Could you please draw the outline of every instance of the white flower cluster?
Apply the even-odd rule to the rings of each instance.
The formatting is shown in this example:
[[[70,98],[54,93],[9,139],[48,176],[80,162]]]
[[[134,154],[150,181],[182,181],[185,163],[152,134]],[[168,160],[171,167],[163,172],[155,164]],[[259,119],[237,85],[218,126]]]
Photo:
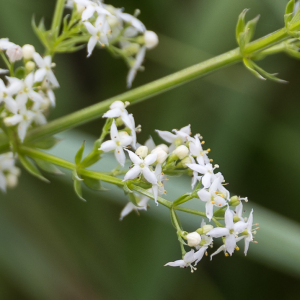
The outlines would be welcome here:
[[[45,113],[48,109],[50,105],[55,106],[55,96],[52,88],[60,87],[52,70],[53,64],[51,60],[51,56],[47,56],[43,58],[37,53],[32,45],[25,45],[21,47],[12,43],[7,39],[0,39],[0,51],[5,51],[8,58],[11,70],[1,70],[1,74],[11,72],[11,76],[5,76],[6,83],[0,78],[0,105],[1,117],[6,126],[13,126],[18,125],[18,135],[22,143],[26,135],[27,130],[30,126],[39,125],[46,123]],[[23,65],[14,70],[14,63],[23,59]]]
[[[20,169],[15,166],[15,159],[12,152],[7,152],[9,153],[1,154],[0,157],[0,189],[5,193],[7,188],[12,188],[16,186],[18,182],[18,178],[20,174]]]
[[[154,48],[158,43],[158,36],[152,31],[148,31],[142,22],[136,17],[139,12],[138,9],[134,16],[123,12],[123,9],[116,8],[110,5],[104,4],[99,1],[83,0],[72,0],[67,3],[68,7],[76,9],[81,15],[81,20],[85,26],[90,38],[87,46],[88,56],[89,57],[97,44],[103,47],[107,47],[113,54],[124,58],[130,68],[127,78],[127,84],[130,88],[138,70],[143,70],[142,65],[145,56],[146,50]]]
[[[156,130],[160,137],[171,145],[163,144],[156,146],[151,136],[143,147],[136,142],[136,132],[141,129],[136,128],[133,116],[126,109],[127,105],[120,101],[116,101],[110,106],[110,110],[104,114],[104,118],[113,118],[110,130],[110,140],[103,142],[99,150],[106,152],[113,151],[118,162],[124,167],[127,151],[131,162],[130,170],[125,175],[123,181],[134,180],[134,184],[146,183],[149,187],[148,192],[152,193],[157,205],[158,196],[165,194],[164,183],[165,178],[164,173],[168,173],[185,170],[188,174],[193,174],[192,187],[194,195],[205,203],[206,215],[209,221],[214,217],[214,207],[218,208],[220,213],[224,215],[225,227],[213,227],[202,222],[201,228],[192,233],[182,232],[181,237],[187,240],[187,246],[195,247],[197,251],[192,250],[186,254],[182,260],[169,263],[166,265],[184,267],[189,266],[194,270],[196,265],[202,258],[208,247],[212,246],[213,238],[223,237],[223,244],[211,257],[223,250],[226,255],[231,255],[237,247],[236,243],[242,239],[245,239],[245,256],[248,252],[249,242],[253,240],[253,233],[256,229],[252,230],[253,214],[253,209],[247,221],[242,217],[243,207],[242,200],[248,203],[248,199],[236,196],[230,197],[230,193],[224,186],[224,178],[221,172],[213,172],[220,166],[211,164],[212,160],[208,156],[210,149],[204,150],[202,146],[204,142],[199,133],[191,138],[191,129],[189,125],[178,130],[174,129],[173,132]],[[145,196],[140,198],[134,194],[135,201],[128,203],[121,213],[121,220],[132,211],[146,210],[149,198]],[[125,129],[119,131],[117,125],[124,125]],[[230,207],[236,207],[234,212]],[[135,149],[134,152],[127,148]]]

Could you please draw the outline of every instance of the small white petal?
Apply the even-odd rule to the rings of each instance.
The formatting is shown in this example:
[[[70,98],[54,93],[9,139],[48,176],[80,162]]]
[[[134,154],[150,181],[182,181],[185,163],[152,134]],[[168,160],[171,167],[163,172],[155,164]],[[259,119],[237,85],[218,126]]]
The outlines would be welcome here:
[[[169,143],[173,143],[176,138],[177,137],[173,134],[167,131],[154,130],[159,134],[159,136],[167,142]]]
[[[100,150],[105,151],[103,152],[108,152],[116,149],[117,145],[116,145],[115,141],[110,140],[108,141],[103,142],[100,148]]]
[[[134,152],[130,151],[127,150],[127,151],[132,162],[137,165],[141,164],[143,161],[143,160],[138,157]]]
[[[156,153],[152,153],[152,154],[147,155],[145,159],[144,158],[144,163],[149,166],[150,165],[151,165],[155,162],[157,158],[157,154]]]
[[[134,178],[138,177],[142,170],[141,169],[139,166],[135,166],[129,170],[125,175],[123,181],[131,180],[132,179],[136,179]]]
[[[234,251],[236,244],[235,235],[233,234],[228,235],[225,239],[225,246],[227,251],[231,256]]]
[[[229,230],[226,228],[221,227],[217,227],[215,228],[214,228],[207,233],[207,235],[215,238],[226,236],[230,235],[229,234]]]
[[[122,166],[124,166],[126,158],[125,154],[122,147],[118,146],[115,150],[115,156],[117,160],[121,165]]]
[[[148,167],[144,167],[142,170],[143,175],[148,182],[152,184],[157,184],[157,179],[154,173],[154,172],[151,171]]]

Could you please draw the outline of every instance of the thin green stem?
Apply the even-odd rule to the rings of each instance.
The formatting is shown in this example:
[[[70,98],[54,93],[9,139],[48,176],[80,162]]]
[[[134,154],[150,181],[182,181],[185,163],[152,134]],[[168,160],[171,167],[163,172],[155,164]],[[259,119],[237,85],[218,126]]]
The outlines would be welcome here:
[[[57,157],[41,151],[27,147],[22,146],[17,150],[23,154],[33,158],[38,158],[48,162],[67,169],[73,170],[77,167],[72,163]],[[107,175],[108,174],[87,170],[81,169],[77,172],[84,176],[95,179],[110,183],[116,185],[120,186],[124,186],[125,182],[124,182],[119,178]],[[135,191],[152,199],[154,199],[153,194],[142,188],[133,184],[131,188]],[[169,208],[173,207],[171,202],[160,197],[156,200],[161,204]]]
[[[59,30],[61,23],[63,14],[65,2],[65,0],[57,0],[54,14],[51,27],[51,30],[55,31],[55,38],[57,38],[59,31]]]

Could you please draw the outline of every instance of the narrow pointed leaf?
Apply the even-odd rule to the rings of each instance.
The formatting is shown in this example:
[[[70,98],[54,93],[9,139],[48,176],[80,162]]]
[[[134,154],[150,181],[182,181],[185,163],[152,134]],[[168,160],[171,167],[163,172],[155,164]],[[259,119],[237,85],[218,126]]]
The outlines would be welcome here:
[[[187,193],[181,196],[173,202],[173,205],[176,206],[181,205],[179,204],[185,203],[187,198],[191,196],[191,194],[189,193]]]
[[[257,17],[253,19],[248,22],[247,23],[245,27],[245,31],[247,32],[246,39],[246,44],[250,42],[251,41],[253,37],[255,32],[256,26],[260,17],[260,15],[257,16]]]
[[[254,68],[253,63],[249,60],[245,58],[243,60],[244,64],[248,70],[252,73],[258,78],[262,80],[266,80],[266,78],[265,78],[257,72]]]
[[[249,9],[244,9],[240,15],[239,14],[238,21],[236,27],[236,38],[238,45],[240,42],[240,35],[243,31],[244,33],[245,27],[245,16],[248,10]]]
[[[53,137],[44,138],[46,139],[39,140],[35,142],[28,143],[28,145],[32,147],[42,149],[46,149],[44,150],[50,149],[55,146],[55,145],[61,141],[61,140],[52,136]],[[27,145],[27,143],[24,144]]]
[[[20,154],[18,156],[20,161],[23,166],[29,173],[43,181],[49,183],[49,180],[42,176],[42,174],[40,172],[31,160],[25,156],[24,156]]]
[[[285,14],[288,14],[293,13],[295,4],[295,0],[290,0],[286,6]]]
[[[78,165],[79,165],[82,159],[82,157],[85,147],[85,142],[84,140],[80,148],[76,154],[75,157],[75,164]]]
[[[36,158],[34,158],[34,160],[39,168],[49,173],[56,175],[63,175],[65,174],[61,171],[54,165],[46,161]]]
[[[82,193],[81,181],[75,179],[74,182],[74,188],[75,192],[80,199],[86,202],[87,201],[83,198]]]
[[[72,179],[75,180],[79,181],[83,181],[83,179],[79,177],[77,171],[75,170],[73,170],[72,175]]]
[[[129,194],[133,193],[133,192],[128,186],[126,182],[123,187],[123,189],[125,193],[125,194]]]
[[[138,202],[136,197],[133,193],[129,193],[128,196],[130,201],[136,206],[138,206]]]
[[[100,180],[95,179],[83,176],[82,177],[83,181],[85,185],[94,190],[101,191],[105,191],[108,189],[103,188],[101,184]]]

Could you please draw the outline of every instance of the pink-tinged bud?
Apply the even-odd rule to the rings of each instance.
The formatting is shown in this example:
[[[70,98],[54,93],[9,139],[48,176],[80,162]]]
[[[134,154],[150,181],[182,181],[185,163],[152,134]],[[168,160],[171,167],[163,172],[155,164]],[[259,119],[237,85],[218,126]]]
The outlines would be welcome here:
[[[6,52],[6,54],[11,62],[13,63],[14,62],[22,59],[23,55],[21,47],[17,45],[12,45],[14,46],[9,47]]]

